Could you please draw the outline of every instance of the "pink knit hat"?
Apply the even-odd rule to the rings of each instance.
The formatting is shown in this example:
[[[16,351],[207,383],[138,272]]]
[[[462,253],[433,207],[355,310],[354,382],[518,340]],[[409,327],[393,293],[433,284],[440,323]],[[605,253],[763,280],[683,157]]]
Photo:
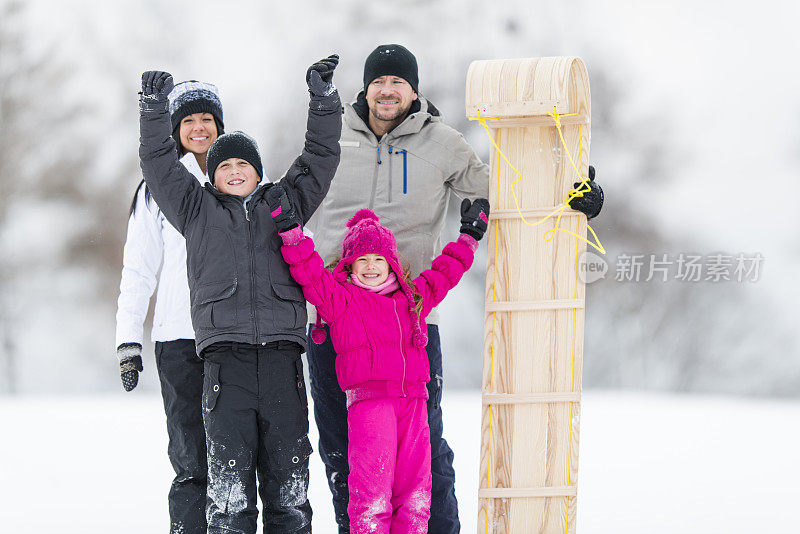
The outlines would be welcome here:
[[[423,348],[428,344],[427,333],[422,330],[419,318],[415,310],[414,293],[405,280],[403,268],[399,259],[395,237],[391,231],[379,223],[379,217],[369,209],[360,209],[347,223],[348,230],[342,244],[342,258],[333,271],[333,276],[337,282],[344,283],[349,275],[345,268],[354,262],[358,257],[368,254],[377,254],[385,257],[390,267],[396,276],[401,290],[405,294],[413,322],[413,342],[415,346]],[[325,338],[324,332],[320,326],[320,320],[318,315],[317,323],[312,330],[311,338],[318,344],[323,342]]]

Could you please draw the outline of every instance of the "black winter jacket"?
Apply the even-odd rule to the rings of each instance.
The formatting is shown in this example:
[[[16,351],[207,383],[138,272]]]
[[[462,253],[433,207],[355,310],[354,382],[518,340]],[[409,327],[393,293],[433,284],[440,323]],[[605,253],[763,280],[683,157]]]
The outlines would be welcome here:
[[[281,241],[272,222],[266,202],[266,191],[274,185],[268,184],[257,189],[244,210],[243,198],[222,193],[209,183],[202,187],[178,160],[167,106],[162,110],[140,112],[140,163],[147,186],[168,221],[186,238],[188,275],[192,318],[198,354],[211,343],[229,341],[260,345],[279,340],[295,341],[306,349],[306,308],[301,288],[295,283],[280,253]],[[280,182],[287,191],[296,211],[305,224],[327,194],[340,158],[341,108],[338,92],[326,97],[311,96],[304,148]]]

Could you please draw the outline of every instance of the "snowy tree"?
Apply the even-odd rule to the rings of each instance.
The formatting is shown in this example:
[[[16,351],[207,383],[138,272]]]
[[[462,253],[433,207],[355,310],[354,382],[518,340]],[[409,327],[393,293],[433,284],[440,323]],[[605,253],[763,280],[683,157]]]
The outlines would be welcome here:
[[[74,58],[59,48],[59,35],[44,36],[30,30],[36,19],[27,3],[13,1],[0,4],[0,169],[0,289],[0,392],[14,392],[76,383],[67,369],[91,370],[95,357],[85,340],[94,334],[92,312],[100,299],[108,300],[109,274],[120,253],[119,236],[124,228],[125,194],[120,195],[119,184],[126,171],[125,164],[116,164],[113,172],[99,173],[97,166],[103,155],[102,131],[97,131],[96,96],[102,92],[96,76],[84,78]],[[128,158],[127,175],[136,170],[136,159]]]
[[[22,1],[4,2],[0,7],[0,133],[0,226],[4,253],[0,257],[0,375],[0,391],[14,392],[17,387],[19,356],[17,344],[26,303],[20,300],[19,284],[22,279],[33,274],[29,269],[34,258],[28,246],[28,238],[43,229],[20,227],[18,217],[22,211],[34,209],[50,202],[69,203],[80,199],[79,185],[76,181],[87,161],[87,152],[81,147],[73,145],[75,120],[82,111],[80,103],[65,103],[58,93],[69,74],[67,64],[52,61],[55,45],[33,47],[33,35],[26,31],[25,6]],[[57,254],[59,247],[53,243],[46,243],[47,251]]]

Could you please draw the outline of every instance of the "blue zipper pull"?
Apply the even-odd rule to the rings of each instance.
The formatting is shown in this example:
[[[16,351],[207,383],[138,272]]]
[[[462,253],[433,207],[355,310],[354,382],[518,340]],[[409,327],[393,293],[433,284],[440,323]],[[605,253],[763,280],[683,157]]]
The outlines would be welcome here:
[[[381,159],[380,155],[381,147],[379,143],[377,150],[377,163],[380,164],[381,164]]]
[[[402,154],[403,158],[403,193],[407,195],[407,150],[404,149],[397,152],[398,154]]]
[[[388,145],[388,153],[391,154],[393,153],[393,147],[392,145]]]

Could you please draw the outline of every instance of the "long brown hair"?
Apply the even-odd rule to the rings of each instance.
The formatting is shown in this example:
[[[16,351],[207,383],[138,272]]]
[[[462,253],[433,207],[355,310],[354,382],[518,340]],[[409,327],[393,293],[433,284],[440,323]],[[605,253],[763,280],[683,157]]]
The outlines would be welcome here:
[[[423,297],[417,290],[413,280],[410,268],[407,265],[403,264],[401,259],[401,265],[403,269],[403,280],[408,286],[412,292],[414,300],[414,310],[418,317],[421,313],[424,306]],[[338,257],[325,265],[325,268],[332,272],[340,262],[342,257]],[[344,270],[349,273],[352,273],[352,269],[350,264],[344,266]]]

